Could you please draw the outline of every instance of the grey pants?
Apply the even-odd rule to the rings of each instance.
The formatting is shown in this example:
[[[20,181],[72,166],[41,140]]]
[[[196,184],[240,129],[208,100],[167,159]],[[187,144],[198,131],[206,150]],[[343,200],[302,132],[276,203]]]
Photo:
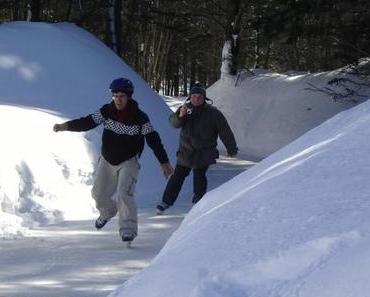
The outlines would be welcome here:
[[[95,178],[92,190],[92,196],[96,203],[96,207],[99,211],[102,218],[109,219],[115,216],[118,211],[119,217],[119,228],[120,236],[127,233],[137,235],[138,226],[137,211],[136,203],[134,199],[134,193],[140,166],[136,156],[126,161],[125,161],[118,165],[111,165],[102,156],[99,160],[97,168],[95,172]]]

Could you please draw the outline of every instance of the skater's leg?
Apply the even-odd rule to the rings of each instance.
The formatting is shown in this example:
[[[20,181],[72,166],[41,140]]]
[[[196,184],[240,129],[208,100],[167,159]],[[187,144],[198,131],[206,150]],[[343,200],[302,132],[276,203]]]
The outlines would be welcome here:
[[[138,162],[137,157],[134,157],[122,163],[119,170],[117,192],[116,197],[119,215],[119,231],[122,238],[126,235],[133,235],[134,238],[137,234],[138,226],[137,212],[137,208],[136,203],[134,197],[134,193],[140,166]]]
[[[116,215],[117,211],[116,202],[112,198],[112,197],[116,190],[117,184],[117,169],[106,161],[103,157],[100,157],[95,173],[95,177],[93,187],[91,191],[92,196],[96,203],[96,207],[99,211],[102,219],[108,220]]]
[[[162,202],[166,203],[167,205],[172,206],[176,200],[182,187],[183,183],[185,179],[189,174],[191,170],[190,168],[185,167],[178,165],[176,165],[174,172],[174,173],[170,178],[168,182],[162,197]]]
[[[208,166],[204,168],[194,169],[193,170],[193,182],[194,194],[192,202],[195,204],[196,203],[202,198],[207,191],[207,180],[206,173],[208,169]]]

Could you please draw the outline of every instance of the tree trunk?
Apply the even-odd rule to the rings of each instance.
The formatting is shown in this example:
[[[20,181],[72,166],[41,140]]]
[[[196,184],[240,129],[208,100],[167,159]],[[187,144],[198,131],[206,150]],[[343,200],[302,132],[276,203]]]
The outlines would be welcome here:
[[[20,5],[19,1],[15,1],[14,4],[13,9],[13,13],[12,20],[15,21],[20,20],[21,18],[20,9]]]
[[[121,19],[121,13],[122,5],[121,1],[117,0],[108,0],[108,16],[107,33],[108,41],[113,51],[118,55],[120,55],[120,41]]]
[[[194,57],[192,55],[190,65],[190,89],[196,81],[196,62]]]
[[[177,62],[174,66],[173,72],[174,70],[173,84],[173,88],[174,90],[173,95],[175,96],[179,96],[179,65]]]
[[[73,2],[73,0],[69,0],[68,3],[66,15],[66,17],[65,17],[67,21],[70,21],[71,17]]]
[[[188,95],[188,48],[187,43],[185,47],[184,46],[183,61],[183,66],[182,64],[183,70],[183,94],[181,95],[186,96]]]
[[[254,58],[255,56],[254,65],[254,69],[260,68],[260,36],[259,28],[258,27],[255,31],[256,36],[255,53]]]
[[[41,7],[40,0],[30,0],[28,4],[28,10],[27,21],[40,21],[40,15]]]
[[[161,52],[158,53],[160,57],[158,68],[157,82],[160,86],[160,81],[161,81],[164,75],[165,71],[168,61],[169,53],[172,43],[172,41],[173,33],[166,29],[165,38]]]
[[[222,52],[222,56],[221,77],[223,74],[232,75],[236,75],[237,71],[237,57],[239,50],[239,35],[240,31],[241,9],[241,0],[231,0],[230,3],[231,8],[229,12],[226,27],[225,37],[225,41]]]
[[[268,69],[270,60],[271,45],[272,41],[270,40],[269,39],[266,52],[265,56],[264,63],[263,67],[266,69]]]

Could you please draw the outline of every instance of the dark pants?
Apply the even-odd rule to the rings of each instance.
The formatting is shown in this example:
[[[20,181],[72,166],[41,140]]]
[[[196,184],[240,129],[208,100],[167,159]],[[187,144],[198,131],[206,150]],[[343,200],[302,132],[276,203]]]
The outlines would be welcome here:
[[[168,182],[165,190],[163,194],[162,201],[171,206],[175,203],[183,184],[185,179],[189,174],[192,168],[184,167],[177,164],[174,173],[170,178]],[[196,203],[203,197],[207,190],[207,181],[206,172],[208,169],[208,165],[207,167],[198,169],[193,169],[193,187],[194,195],[192,201],[194,203]]]

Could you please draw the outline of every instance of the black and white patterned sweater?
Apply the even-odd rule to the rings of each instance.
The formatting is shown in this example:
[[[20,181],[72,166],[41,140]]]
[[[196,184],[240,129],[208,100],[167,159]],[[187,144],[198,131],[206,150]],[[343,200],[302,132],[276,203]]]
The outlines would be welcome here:
[[[167,154],[162,144],[159,134],[153,128],[147,115],[138,108],[138,103],[131,98],[126,106],[130,108],[130,117],[123,118],[119,116],[119,111],[117,110],[113,101],[109,104],[103,105],[99,110],[94,113],[84,117],[66,122],[68,131],[86,131],[94,128],[102,124],[104,125],[104,129],[102,137],[102,143],[101,154],[110,164],[117,165],[137,155],[140,156],[144,147],[144,139],[153,151],[158,161],[162,164],[169,161]]]

